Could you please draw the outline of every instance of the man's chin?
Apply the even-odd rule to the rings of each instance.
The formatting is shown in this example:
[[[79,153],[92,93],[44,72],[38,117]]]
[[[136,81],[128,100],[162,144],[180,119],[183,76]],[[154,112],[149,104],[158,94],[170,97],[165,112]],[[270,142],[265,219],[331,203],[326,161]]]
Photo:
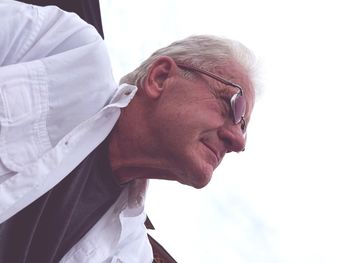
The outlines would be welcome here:
[[[185,180],[182,182],[180,182],[180,183],[193,187],[197,189],[200,189],[206,186],[210,181],[212,177],[212,173],[201,173],[199,176],[198,173],[196,177],[196,175],[188,176],[190,177],[186,178],[191,180]]]
[[[208,181],[194,184],[192,185],[191,186],[197,189],[199,189],[203,188],[207,185],[209,185],[207,184],[211,181],[209,179]]]
[[[177,178],[180,183],[190,186],[197,189],[200,189],[206,186],[210,181],[215,168],[213,164],[208,161],[201,158],[190,158],[193,156],[191,156],[186,160],[191,159],[192,159],[190,164],[183,164],[182,166],[183,170],[181,172],[177,173]],[[178,166],[181,167],[181,165]]]

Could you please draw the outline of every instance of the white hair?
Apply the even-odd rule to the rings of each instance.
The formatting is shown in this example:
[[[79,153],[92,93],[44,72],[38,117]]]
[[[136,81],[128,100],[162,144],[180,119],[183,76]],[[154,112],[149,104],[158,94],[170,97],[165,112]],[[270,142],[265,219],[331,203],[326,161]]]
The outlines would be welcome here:
[[[162,56],[170,56],[175,62],[199,67],[206,70],[210,70],[228,61],[233,61],[241,66],[245,69],[253,83],[253,87],[255,87],[254,78],[257,63],[254,54],[240,42],[224,38],[210,35],[196,35],[174,42],[168,46],[160,49],[155,52],[136,69],[123,77],[120,81],[120,83],[141,84],[143,79],[147,74],[149,66],[158,58]]]

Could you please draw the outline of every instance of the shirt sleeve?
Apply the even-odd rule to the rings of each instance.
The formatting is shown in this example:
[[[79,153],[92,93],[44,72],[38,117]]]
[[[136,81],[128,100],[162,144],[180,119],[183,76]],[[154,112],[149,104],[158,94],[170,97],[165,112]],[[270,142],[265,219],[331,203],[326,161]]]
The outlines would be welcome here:
[[[66,174],[55,174],[52,167],[58,167],[63,161],[65,155],[57,147],[64,137],[68,138],[73,130],[85,121],[93,117],[108,103],[116,88],[107,51],[102,39],[94,27],[88,24],[73,13],[66,12],[54,6],[40,7],[26,4],[11,0],[0,0],[0,7],[0,158],[0,218],[6,219],[37,198],[46,190],[63,178]],[[84,151],[84,155],[74,158],[74,162],[78,163],[89,153]],[[92,139],[84,144],[97,146]],[[78,130],[76,134],[88,134],[85,130]],[[69,169],[76,167],[70,163]],[[90,150],[91,146],[85,148]]]
[[[40,7],[32,5],[20,3],[15,1],[5,1],[0,2],[0,22],[2,26],[0,28],[0,49],[1,47],[0,62],[1,66],[26,62],[39,59],[61,53],[96,41],[101,39],[95,28],[82,20],[74,13],[66,12],[54,6]]]
[[[105,93],[87,100],[90,105],[93,101],[97,108],[85,106],[75,102],[87,93],[97,94],[97,90],[91,91],[95,87],[99,88],[96,78],[89,84],[85,83],[98,73],[94,74],[93,65],[102,69],[106,67],[108,76],[98,76],[111,80],[109,65],[100,65],[108,61],[108,56],[102,44],[102,39],[97,32],[94,27],[81,20],[76,14],[66,12],[54,6],[40,7],[7,0],[0,2],[0,72],[0,167],[0,175],[6,173],[5,166],[13,171],[20,171],[22,167],[36,160],[70,130],[80,122],[94,113],[103,106],[110,94],[110,88],[105,84]],[[50,128],[54,130],[59,128],[64,132],[50,136]],[[69,93],[71,93],[71,100],[63,100]],[[63,118],[68,119],[66,124],[62,124]],[[91,111],[78,110],[85,107]],[[60,122],[55,126],[50,124]],[[72,114],[71,119],[66,117]]]

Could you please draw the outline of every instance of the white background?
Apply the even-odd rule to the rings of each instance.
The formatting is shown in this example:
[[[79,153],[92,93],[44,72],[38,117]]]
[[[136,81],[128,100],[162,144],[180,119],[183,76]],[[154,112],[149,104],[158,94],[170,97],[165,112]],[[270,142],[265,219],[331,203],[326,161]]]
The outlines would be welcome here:
[[[213,34],[239,40],[251,49],[258,57],[262,66],[260,80],[263,85],[263,90],[257,101],[248,132],[247,150],[243,153],[229,155],[215,172],[212,182],[202,190],[192,189],[174,182],[160,181],[151,181],[147,201],[147,210],[156,228],[153,234],[180,263],[232,262],[239,263],[299,263],[350,262],[350,199],[349,164],[350,130],[349,125],[350,65],[350,9],[346,1],[282,0],[231,0],[201,1],[179,0],[120,1],[100,0],[106,40],[112,57],[114,72],[117,79],[135,68],[155,50],[179,39],[195,34]]]

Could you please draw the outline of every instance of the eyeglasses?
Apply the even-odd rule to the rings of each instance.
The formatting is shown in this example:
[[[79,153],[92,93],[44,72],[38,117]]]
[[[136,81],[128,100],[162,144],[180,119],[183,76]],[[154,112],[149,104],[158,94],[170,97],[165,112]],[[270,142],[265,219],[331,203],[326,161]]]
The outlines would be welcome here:
[[[241,128],[244,134],[246,131],[246,125],[244,117],[246,108],[246,103],[245,99],[243,95],[243,90],[241,86],[237,84],[223,78],[215,74],[205,70],[196,67],[185,65],[181,63],[176,63],[178,67],[186,70],[198,72],[214,79],[226,85],[228,85],[239,89],[239,92],[233,95],[230,100],[231,109],[232,109],[233,120],[234,124],[241,124]]]

